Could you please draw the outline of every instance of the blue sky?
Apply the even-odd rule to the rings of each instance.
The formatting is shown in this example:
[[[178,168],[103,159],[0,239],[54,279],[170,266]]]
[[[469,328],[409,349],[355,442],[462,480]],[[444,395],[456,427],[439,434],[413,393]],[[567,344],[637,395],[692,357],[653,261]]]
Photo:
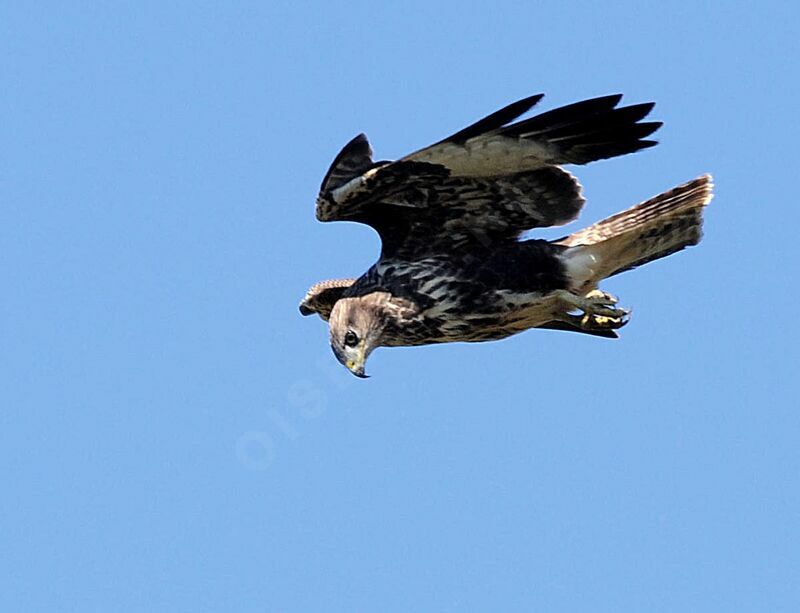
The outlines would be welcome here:
[[[800,413],[798,406],[797,261],[798,9],[795,3],[507,3],[494,8],[460,3],[118,3],[7,3],[0,11],[0,315],[0,480],[0,610],[11,611],[796,611],[800,606]],[[589,202],[579,227],[708,171],[718,184],[701,246],[611,280],[607,285],[635,314],[618,342],[536,330],[499,343],[375,351],[368,381],[356,380],[333,360],[322,321],[299,316],[296,305],[309,285],[323,278],[358,275],[374,261],[380,245],[369,227],[315,222],[314,197],[321,178],[338,149],[357,132],[367,132],[379,158],[393,158],[441,138],[508,102],[539,91],[547,94],[540,109],[618,91],[630,102],[657,101],[654,117],[665,122],[656,149],[578,169]]]

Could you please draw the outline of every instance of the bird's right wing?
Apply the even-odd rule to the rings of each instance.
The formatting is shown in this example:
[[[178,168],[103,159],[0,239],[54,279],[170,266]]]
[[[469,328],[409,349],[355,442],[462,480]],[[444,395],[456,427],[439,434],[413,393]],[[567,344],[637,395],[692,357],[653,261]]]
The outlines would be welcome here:
[[[322,281],[312,286],[307,292],[299,307],[301,314],[307,316],[316,313],[326,322],[329,318],[334,305],[341,297],[344,291],[352,285],[357,279],[352,278],[347,279],[339,279]]]

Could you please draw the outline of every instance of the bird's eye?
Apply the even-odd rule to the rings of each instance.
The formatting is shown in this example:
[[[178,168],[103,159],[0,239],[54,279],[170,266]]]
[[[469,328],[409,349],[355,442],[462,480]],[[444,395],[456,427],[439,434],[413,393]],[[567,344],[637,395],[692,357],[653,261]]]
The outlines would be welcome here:
[[[344,340],[344,344],[349,347],[353,347],[357,345],[359,340],[357,335],[351,330],[345,334]]]

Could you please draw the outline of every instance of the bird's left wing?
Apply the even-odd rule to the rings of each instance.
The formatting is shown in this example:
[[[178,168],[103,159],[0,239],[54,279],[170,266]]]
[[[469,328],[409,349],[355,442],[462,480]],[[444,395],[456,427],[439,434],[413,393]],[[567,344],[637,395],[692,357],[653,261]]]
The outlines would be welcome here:
[[[334,305],[341,297],[344,291],[352,285],[357,279],[352,278],[347,279],[339,279],[322,281],[312,286],[307,292],[299,307],[300,313],[306,316],[316,313],[326,322],[329,318]]]
[[[476,238],[483,240],[513,237],[528,229],[567,223],[576,217],[583,203],[578,182],[560,164],[581,164],[628,153],[654,145],[654,141],[642,140],[661,126],[659,122],[639,122],[652,110],[652,103],[618,107],[621,95],[607,96],[579,102],[510,124],[539,101],[541,94],[521,100],[490,115],[439,142],[394,162],[373,162],[369,145],[364,135],[359,135],[340,152],[327,174],[317,200],[317,218],[323,221],[349,220],[362,222],[377,228],[385,244],[410,246],[413,250],[443,242],[451,244]]]

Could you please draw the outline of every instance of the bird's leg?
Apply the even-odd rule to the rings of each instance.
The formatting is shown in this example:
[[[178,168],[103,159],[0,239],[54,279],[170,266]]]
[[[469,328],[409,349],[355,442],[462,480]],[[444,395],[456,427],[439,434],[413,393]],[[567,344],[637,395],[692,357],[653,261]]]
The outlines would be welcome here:
[[[581,297],[566,290],[559,290],[559,298],[568,306],[568,310],[580,310],[584,315],[568,315],[571,322],[583,329],[591,330],[606,329],[619,329],[629,321],[629,311],[614,306],[618,301],[616,297],[600,290],[596,289]]]

